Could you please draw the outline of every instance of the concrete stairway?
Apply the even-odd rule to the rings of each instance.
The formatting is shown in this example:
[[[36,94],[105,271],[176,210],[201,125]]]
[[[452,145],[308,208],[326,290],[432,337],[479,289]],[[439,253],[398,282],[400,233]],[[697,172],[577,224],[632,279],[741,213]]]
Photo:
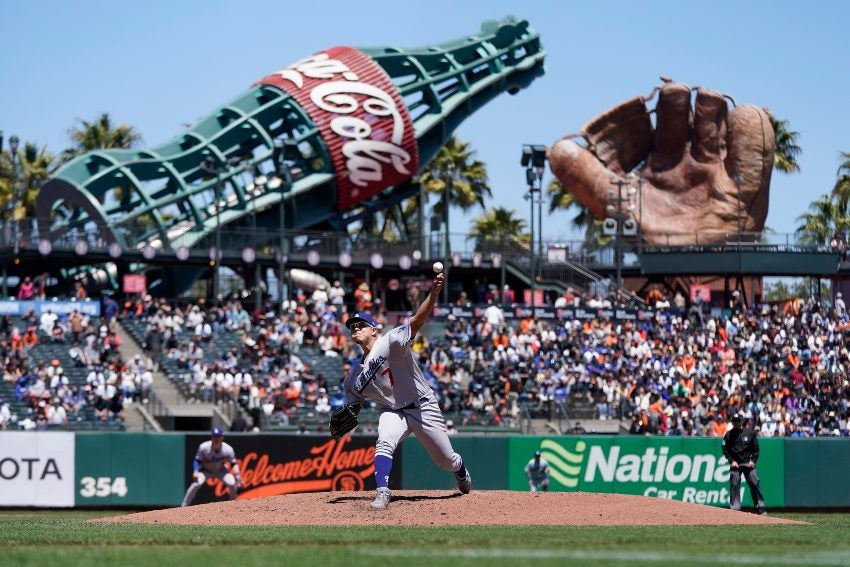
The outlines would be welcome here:
[[[216,426],[229,427],[231,419],[214,403],[187,403],[177,388],[162,371],[153,371],[152,394],[146,404],[133,404],[126,410],[127,418],[126,425],[128,431],[162,430],[162,425],[156,421],[156,417],[209,417]],[[126,359],[138,354],[150,364],[150,359],[135,339],[120,323],[116,328],[117,334],[122,338],[122,349]]]

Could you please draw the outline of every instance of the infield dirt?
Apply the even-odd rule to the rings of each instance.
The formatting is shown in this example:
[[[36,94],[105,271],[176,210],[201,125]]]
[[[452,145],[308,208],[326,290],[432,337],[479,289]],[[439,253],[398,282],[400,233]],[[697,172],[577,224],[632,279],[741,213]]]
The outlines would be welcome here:
[[[393,500],[387,510],[375,511],[368,507],[375,495],[371,492],[331,492],[292,494],[245,500],[225,501],[182,508],[169,508],[89,521],[192,525],[408,525],[505,525],[622,526],[797,524],[801,522],[691,503],[641,496],[587,493],[541,493],[502,491],[475,491],[466,496],[453,491],[402,491],[393,492]]]

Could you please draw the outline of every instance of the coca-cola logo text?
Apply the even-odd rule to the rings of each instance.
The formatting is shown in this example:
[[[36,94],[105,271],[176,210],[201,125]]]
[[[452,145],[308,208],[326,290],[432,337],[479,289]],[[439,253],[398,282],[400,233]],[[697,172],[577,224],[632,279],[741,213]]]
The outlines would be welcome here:
[[[385,71],[366,55],[352,48],[336,47],[303,59],[264,78],[260,83],[271,84],[288,91],[304,108],[320,129],[333,159],[340,189],[340,209],[369,197],[385,188],[411,177],[418,167],[418,151],[410,118],[401,98]]]

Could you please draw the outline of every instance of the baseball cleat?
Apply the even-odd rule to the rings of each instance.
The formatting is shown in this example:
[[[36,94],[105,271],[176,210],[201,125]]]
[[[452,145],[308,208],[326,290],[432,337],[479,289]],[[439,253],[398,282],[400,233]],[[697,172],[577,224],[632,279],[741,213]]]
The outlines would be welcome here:
[[[387,509],[391,499],[392,495],[390,489],[386,488],[378,488],[376,498],[371,502],[370,507],[376,510],[382,510]]]
[[[463,494],[470,494],[472,487],[472,482],[471,475],[467,469],[466,476],[462,479],[457,479],[457,486],[459,490]]]

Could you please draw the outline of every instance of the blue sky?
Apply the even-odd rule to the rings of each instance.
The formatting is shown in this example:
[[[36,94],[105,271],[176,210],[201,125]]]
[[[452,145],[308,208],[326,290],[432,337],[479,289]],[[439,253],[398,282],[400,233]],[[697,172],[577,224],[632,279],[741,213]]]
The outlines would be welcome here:
[[[739,102],[768,107],[800,134],[802,173],[773,176],[768,226],[780,233],[794,232],[799,214],[834,186],[841,151],[850,151],[850,87],[850,43],[846,38],[850,1],[716,1],[711,3],[658,0],[645,1],[433,0],[427,3],[374,0],[360,4],[350,1],[295,2],[248,0],[158,0],[136,1],[54,0],[0,1],[0,130],[40,144],[57,153],[69,145],[68,132],[78,118],[91,120],[103,111],[139,130],[147,147],[163,143],[270,72],[333,45],[413,47],[442,42],[477,32],[482,21],[512,15],[527,19],[540,34],[546,55],[546,74],[516,96],[500,96],[462,124],[457,132],[488,166],[495,205],[514,209],[527,220],[529,204],[521,198],[526,189],[519,156],[525,142],[549,145],[613,105],[634,96],[648,94],[664,74],[692,86],[700,85],[732,95]],[[579,238],[569,228],[570,214],[561,212],[543,218],[545,239]],[[452,214],[452,232],[466,232],[474,214]]]

